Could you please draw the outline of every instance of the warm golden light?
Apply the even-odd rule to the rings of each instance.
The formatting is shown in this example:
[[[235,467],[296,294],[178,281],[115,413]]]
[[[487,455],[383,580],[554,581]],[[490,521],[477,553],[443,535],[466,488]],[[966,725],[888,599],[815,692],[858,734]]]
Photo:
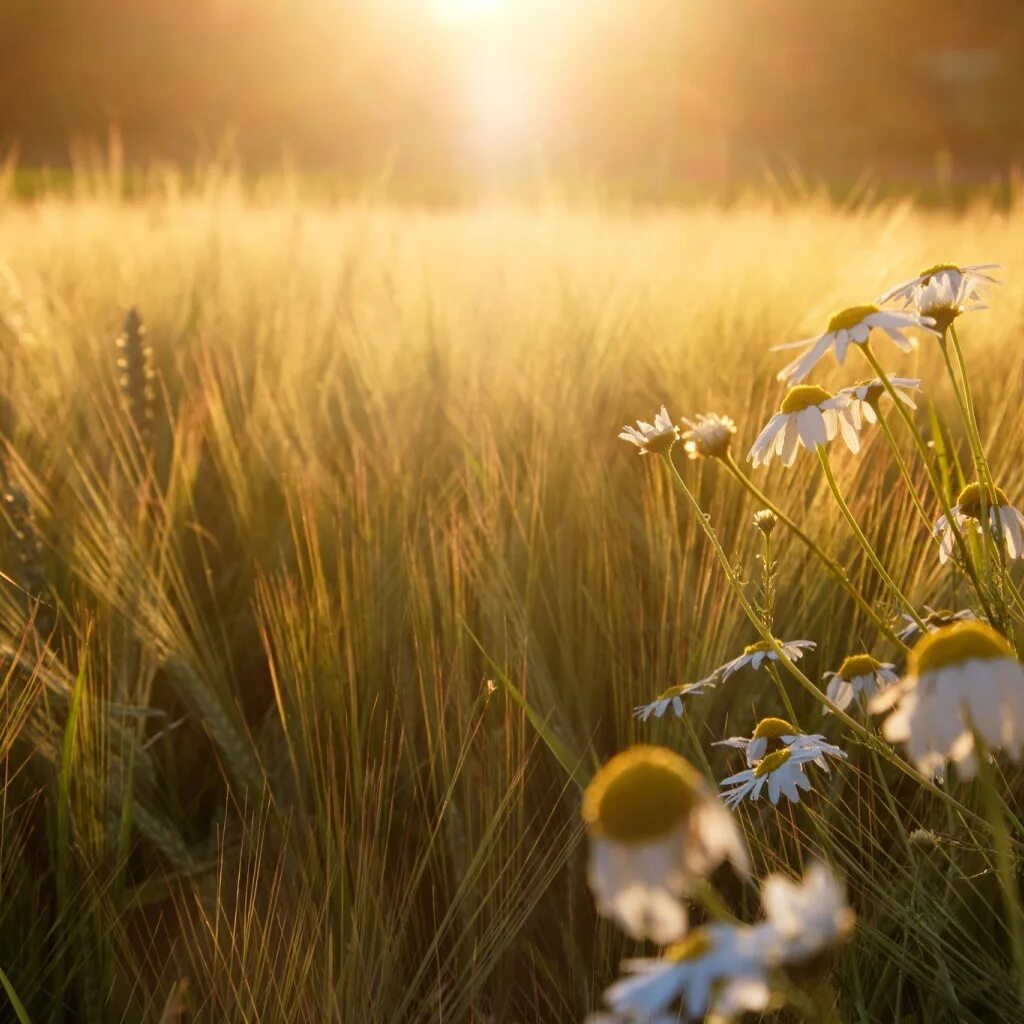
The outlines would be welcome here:
[[[493,15],[509,7],[509,0],[433,0],[434,11],[441,20],[451,22],[471,21]]]

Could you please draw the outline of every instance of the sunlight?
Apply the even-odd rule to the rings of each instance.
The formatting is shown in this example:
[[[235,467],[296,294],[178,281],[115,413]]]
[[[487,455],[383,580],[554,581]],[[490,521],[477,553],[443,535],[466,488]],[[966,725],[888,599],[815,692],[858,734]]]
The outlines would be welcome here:
[[[445,21],[454,23],[477,20],[500,13],[510,7],[509,0],[432,0],[434,9],[439,19]]]

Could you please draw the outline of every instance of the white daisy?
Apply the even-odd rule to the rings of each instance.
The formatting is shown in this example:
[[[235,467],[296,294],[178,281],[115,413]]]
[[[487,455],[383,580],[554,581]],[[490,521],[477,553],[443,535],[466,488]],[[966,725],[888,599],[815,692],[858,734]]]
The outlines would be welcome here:
[[[906,742],[909,756],[923,774],[930,775],[948,759],[958,762],[962,776],[971,778],[976,770],[974,729],[992,749],[1003,748],[1016,760],[1024,744],[1024,670],[1006,639],[984,622],[968,620],[941,627],[921,637],[910,652],[905,678],[873,698],[868,705],[872,714],[895,708],[883,724],[883,735],[892,742]]]
[[[932,328],[934,321],[913,311],[882,310],[874,303],[846,308],[832,316],[825,332],[819,336],[777,346],[772,351],[800,348],[806,349],[800,356],[778,373],[777,378],[791,385],[801,383],[829,350],[833,351],[838,362],[843,365],[850,344],[864,344],[873,329],[881,329],[904,353],[913,350],[913,343],[903,332],[910,328],[918,328],[936,334]]]
[[[757,800],[766,785],[771,804],[777,804],[782,793],[793,803],[800,803],[799,790],[811,791],[811,784],[804,771],[803,765],[815,756],[808,752],[807,756],[789,747],[783,748],[766,756],[753,767],[728,777],[720,782],[721,787],[732,787],[721,794],[726,805],[733,809],[744,799]]]
[[[730,417],[711,413],[698,415],[695,421],[685,419],[681,420],[688,428],[682,435],[685,451],[691,460],[706,457],[724,458],[729,449],[732,438],[736,431],[736,425]]]
[[[836,672],[826,672],[822,678],[829,680],[826,692],[827,697],[843,711],[856,699],[866,698],[898,681],[898,676],[892,663],[883,663],[864,653],[847,657]],[[831,709],[826,706],[825,713],[831,713]]]
[[[746,646],[743,654],[731,660],[719,669],[723,682],[748,665],[757,671],[766,660],[779,661],[779,656],[766,641],[759,641]],[[807,640],[793,640],[789,641],[777,641],[788,660],[797,661],[802,657],[804,650],[813,650],[816,646],[815,642]]]
[[[857,425],[850,411],[850,399],[845,396],[836,396],[816,385],[799,385],[790,389],[781,404],[779,412],[773,415],[752,446],[746,458],[756,467],[768,464],[774,455],[779,455],[784,466],[789,467],[794,463],[799,444],[811,451],[833,439],[841,431],[843,440],[852,452],[857,453],[860,447]]]
[[[650,453],[660,454],[669,450],[679,435],[679,428],[673,424],[665,406],[663,404],[653,424],[638,419],[636,427],[625,425],[617,437],[637,446],[640,455]]]
[[[944,332],[956,317],[965,312],[987,309],[982,300],[989,285],[1000,283],[986,271],[999,269],[999,264],[985,264],[961,267],[954,264],[938,264],[922,271],[918,276],[891,289],[877,299],[879,304],[900,300],[905,308],[910,307],[935,321],[939,331]]]
[[[847,903],[843,887],[825,865],[816,862],[807,871],[802,882],[794,882],[780,874],[769,875],[762,884],[762,898],[767,924],[777,938],[772,947],[782,963],[796,962],[810,958],[823,950],[839,944],[848,938],[854,927],[855,915]]]
[[[878,408],[882,397],[889,393],[881,379],[875,378],[863,381],[851,387],[841,389],[836,395],[846,397],[849,401],[849,410],[858,430],[862,428],[862,421],[872,424],[876,424],[878,417]],[[907,394],[907,390],[920,390],[921,381],[917,379],[897,377],[889,377],[888,380],[900,402],[912,409],[917,409],[914,400]]]
[[[941,626],[952,624],[952,622],[976,619],[977,617],[971,609],[964,609],[954,612],[943,609],[937,610],[925,605],[925,615],[923,619],[928,631],[933,631]],[[920,627],[912,617],[902,613],[901,617],[905,624],[897,635],[898,639],[906,644],[914,643],[921,634]]]
[[[767,976],[771,954],[770,945],[776,933],[765,927],[715,923],[700,928],[669,948],[661,958],[628,960],[624,966],[633,976],[616,982],[605,992],[605,1001],[615,1013],[635,1021],[680,1020],[680,1014],[667,1015],[669,1008],[680,1001],[688,1018],[703,1020],[708,1013],[733,1017],[745,1011],[760,1011],[767,1006],[772,992]]]
[[[1024,514],[1009,503],[1006,493],[1000,487],[996,487],[988,493],[986,503],[991,534],[997,538],[1001,537],[1004,550],[1009,559],[1024,557]],[[972,483],[963,488],[951,510],[953,520],[960,529],[969,529],[981,533],[981,507],[982,489],[978,483]],[[952,556],[955,540],[953,527],[947,516],[943,515],[937,520],[933,533],[940,539],[939,558],[943,565]]]
[[[686,931],[688,916],[684,900],[694,884],[727,858],[742,872],[750,869],[744,841],[735,823],[688,760],[663,747],[636,746],[612,758],[597,773],[584,793],[582,813],[590,838],[588,879],[600,913],[614,918],[629,935],[663,944],[679,938]]]
[[[641,721],[645,722],[651,717],[662,718],[670,706],[678,718],[684,715],[683,697],[691,695],[702,695],[708,689],[714,688],[718,681],[718,674],[713,675],[694,683],[676,686],[668,689],[652,702],[645,705],[636,706],[633,710],[633,716]]]
[[[744,750],[747,765],[752,767],[765,758],[772,741],[777,741],[782,748],[788,748],[794,753],[800,754],[802,759],[811,761],[829,772],[830,768],[827,762],[827,755],[844,759],[848,756],[838,747],[826,742],[821,734],[803,734],[788,722],[778,718],[768,718],[760,720],[751,737],[732,737],[712,744]]]

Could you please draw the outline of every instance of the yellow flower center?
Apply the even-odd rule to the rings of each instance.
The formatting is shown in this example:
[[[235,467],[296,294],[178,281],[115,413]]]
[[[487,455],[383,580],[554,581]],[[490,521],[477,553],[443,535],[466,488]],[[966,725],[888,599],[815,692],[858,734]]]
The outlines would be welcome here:
[[[948,666],[976,659],[989,660],[1015,657],[1007,640],[990,626],[979,621],[960,621],[926,634],[916,643],[908,659],[908,670],[910,674],[919,676]]]
[[[957,497],[956,502],[963,514],[980,520],[982,512],[981,505],[982,493],[982,487],[977,481],[964,487]],[[999,487],[994,488],[985,492],[986,506],[990,508],[1009,504],[1005,491]]]
[[[765,651],[769,651],[773,649],[771,645],[766,641],[762,640],[748,645],[744,648],[744,655],[749,655],[758,652]]]
[[[771,739],[778,738],[784,735],[793,735],[798,732],[790,723],[779,718],[770,717],[761,720],[757,725],[753,734],[753,738],[764,738]]]
[[[754,773],[755,778],[760,778],[780,768],[788,761],[791,756],[791,750],[786,747],[766,756],[755,766]]]
[[[958,265],[949,263],[939,263],[921,271],[918,276],[922,279],[923,283],[927,284],[932,276],[945,272],[951,272],[962,273],[961,269]]]
[[[668,960],[674,962],[678,962],[696,959],[710,952],[713,944],[705,928],[698,928],[679,941],[670,945],[665,951],[664,957]]]
[[[832,332],[849,329],[858,325],[868,316],[880,311],[878,306],[871,304],[850,307],[835,313],[831,318],[828,325],[828,331]]]
[[[842,679],[849,681],[859,676],[870,675],[879,669],[880,663],[869,654],[860,654],[847,657],[841,665],[837,673]]]
[[[811,406],[817,405],[834,397],[832,393],[816,385],[796,385],[790,389],[780,405],[780,412],[787,414],[797,413]]]
[[[663,747],[637,745],[615,756],[598,771],[584,793],[582,814],[584,822],[591,834],[623,842],[642,842],[667,834],[688,815],[700,799],[701,777],[686,759]]]

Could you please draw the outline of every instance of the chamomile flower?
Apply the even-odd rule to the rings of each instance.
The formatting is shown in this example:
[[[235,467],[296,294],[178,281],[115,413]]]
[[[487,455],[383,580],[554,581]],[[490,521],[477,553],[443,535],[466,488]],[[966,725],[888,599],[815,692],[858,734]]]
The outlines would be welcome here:
[[[938,264],[922,271],[918,276],[891,289],[877,299],[879,304],[900,300],[905,308],[911,307],[921,314],[934,320],[939,331],[944,332],[955,318],[965,312],[987,309],[983,301],[988,286],[1000,283],[987,272],[999,268],[999,264],[985,264],[961,267],[954,264]]]
[[[618,435],[619,438],[635,445],[641,455],[649,453],[661,454],[668,451],[679,436],[679,428],[673,424],[665,406],[663,404],[652,424],[638,419],[636,427],[626,425]]]
[[[1024,514],[1009,503],[1006,493],[998,486],[987,492],[986,504],[991,533],[996,537],[1001,537],[1006,556],[1011,559],[1024,557]],[[960,529],[972,529],[981,534],[982,500],[983,492],[979,483],[972,483],[963,488],[951,510],[953,520]],[[944,514],[935,524],[934,533],[940,540],[939,557],[941,564],[947,562],[953,553],[955,540],[953,525]]]
[[[933,631],[938,628],[959,621],[976,619],[977,617],[971,609],[962,609],[955,612],[943,609],[936,610],[926,606],[923,621],[929,632]],[[901,618],[905,624],[897,634],[898,639],[906,645],[915,642],[921,634],[920,628],[915,620],[907,614],[902,614]]]
[[[730,1018],[745,1011],[759,1011],[766,1007],[771,995],[768,974],[773,932],[766,927],[715,923],[700,928],[666,950],[662,958],[626,960],[625,967],[633,976],[617,981],[605,994],[605,1001],[614,1012],[630,1021],[681,1020],[679,1013],[668,1015],[669,1008],[679,1001],[688,1018],[702,1020],[710,1013]]]
[[[694,695],[703,695],[705,691],[714,687],[718,681],[718,674],[713,675],[694,683],[671,687],[650,703],[633,708],[633,716],[645,723],[650,717],[662,718],[670,706],[677,717],[682,717],[684,713],[683,697]]]
[[[767,785],[769,800],[776,806],[782,793],[793,803],[800,803],[799,790],[810,791],[812,787],[803,766],[812,756],[805,757],[788,746],[779,750],[767,755],[753,767],[730,776],[721,781],[720,786],[727,788],[721,795],[727,807],[734,808],[744,799],[757,800]]]
[[[749,665],[755,671],[759,669],[765,660],[778,661],[779,657],[766,641],[758,641],[747,646],[742,655],[726,663],[720,670],[723,681]],[[816,642],[805,640],[777,641],[783,652],[790,661],[797,661],[802,657],[805,650],[813,650],[816,646]]]
[[[799,444],[810,452],[834,439],[839,432],[851,452],[858,453],[860,446],[857,426],[851,414],[847,396],[836,396],[816,385],[798,385],[790,389],[781,404],[779,412],[773,415],[753,444],[746,458],[756,467],[769,464],[774,454],[780,456],[783,466],[790,467],[795,460]]]
[[[883,735],[892,742],[905,742],[910,758],[924,775],[931,775],[949,759],[959,764],[962,776],[970,778],[976,770],[974,729],[991,748],[1003,748],[1014,758],[1019,758],[1024,742],[1024,670],[1006,639],[990,626],[976,620],[965,620],[939,628],[922,636],[911,650],[904,678],[870,700],[869,710],[873,713],[894,709],[883,724]]]
[[[769,538],[778,523],[778,516],[772,509],[762,509],[754,513],[753,520],[753,526],[764,536]]]
[[[600,913],[613,918],[629,935],[663,944],[679,938],[686,931],[688,916],[684,899],[696,881],[727,859],[741,871],[749,870],[749,861],[740,831],[692,765],[679,755],[663,747],[635,746],[614,757],[599,770],[584,793],[582,815],[590,837],[588,879]]]
[[[775,936],[774,951],[780,962],[791,963],[805,960],[828,948],[841,944],[851,935],[855,921],[855,915],[847,903],[842,885],[825,865],[816,862],[807,871],[801,882],[794,882],[780,874],[769,875],[762,884],[762,898],[767,924]]]
[[[767,755],[771,746],[776,745],[781,749],[788,748],[795,754],[799,754],[802,760],[809,760],[830,773],[827,757],[845,759],[848,755],[837,746],[827,743],[823,735],[802,733],[788,722],[778,718],[767,718],[760,721],[751,737],[731,737],[711,745],[726,746],[744,751],[747,765],[752,768]]]
[[[682,435],[685,451],[691,460],[708,457],[723,458],[727,454],[733,436],[736,432],[736,425],[730,417],[712,413],[699,415],[693,421],[685,419],[681,420],[688,428]]]
[[[846,397],[849,401],[849,411],[859,431],[864,421],[870,424],[877,424],[879,404],[883,396],[889,394],[882,381],[879,377],[863,381],[851,387],[841,389],[836,395]],[[916,409],[916,404],[907,392],[909,390],[920,390],[921,381],[917,379],[897,377],[889,377],[888,380],[900,402],[912,409]]]
[[[908,352],[913,349],[913,343],[904,332],[912,327],[935,333],[932,329],[935,321],[908,310],[883,310],[878,305],[866,304],[847,308],[833,315],[825,332],[818,336],[776,346],[771,351],[801,348],[806,350],[778,373],[777,378],[793,386],[804,380],[816,364],[831,350],[840,364],[844,364],[849,345],[866,343],[873,329],[879,329],[903,351]]]
[[[881,662],[865,653],[848,656],[836,672],[825,672],[823,678],[829,680],[826,692],[827,697],[843,711],[856,699],[867,698],[898,681],[894,664]],[[825,712],[830,713],[831,709],[826,707]]]

